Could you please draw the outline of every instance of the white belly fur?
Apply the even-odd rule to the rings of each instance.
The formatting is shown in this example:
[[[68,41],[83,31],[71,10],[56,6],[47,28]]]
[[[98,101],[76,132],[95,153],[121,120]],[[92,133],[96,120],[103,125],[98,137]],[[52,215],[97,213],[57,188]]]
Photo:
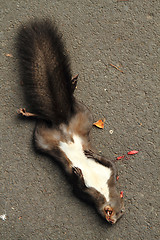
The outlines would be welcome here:
[[[67,142],[69,143],[64,142],[60,142],[59,148],[60,146],[60,148],[66,155],[72,163],[73,166],[76,167],[80,168],[82,172],[84,178],[85,184],[88,187],[92,187],[96,189],[98,191],[105,196],[106,200],[109,201],[109,191],[107,183],[111,175],[111,171],[109,168],[102,165],[96,162],[92,159],[87,158],[84,153],[82,147],[82,141],[80,137],[76,135],[73,136],[74,142]]]

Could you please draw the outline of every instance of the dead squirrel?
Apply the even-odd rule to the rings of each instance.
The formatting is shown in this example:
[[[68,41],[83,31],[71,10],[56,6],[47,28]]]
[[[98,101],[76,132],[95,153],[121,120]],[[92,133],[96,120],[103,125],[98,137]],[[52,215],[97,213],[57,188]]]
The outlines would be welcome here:
[[[92,127],[92,118],[91,114],[87,108],[76,100],[73,95],[77,80],[77,75],[72,79],[68,56],[65,51],[61,38],[55,26],[48,20],[32,22],[21,28],[18,35],[17,44],[18,54],[20,62],[20,70],[26,98],[30,105],[30,109],[33,114],[25,112],[24,108],[19,110],[20,113],[25,116],[37,116],[37,122],[34,134],[34,139],[36,147],[42,151],[52,156],[61,162],[66,172],[76,181],[76,185],[83,193],[87,194],[94,203],[99,213],[109,222],[113,224],[123,215],[124,209],[123,199],[119,195],[116,190],[116,176],[114,163],[103,157],[95,153],[91,145],[89,134]]]

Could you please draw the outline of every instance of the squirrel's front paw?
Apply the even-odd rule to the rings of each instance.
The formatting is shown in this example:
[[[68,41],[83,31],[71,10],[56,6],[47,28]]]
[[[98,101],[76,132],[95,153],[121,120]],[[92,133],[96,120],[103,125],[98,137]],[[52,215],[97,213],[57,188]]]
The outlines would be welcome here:
[[[81,169],[77,167],[73,167],[72,169],[74,174],[78,176],[78,177],[82,177],[82,173]]]

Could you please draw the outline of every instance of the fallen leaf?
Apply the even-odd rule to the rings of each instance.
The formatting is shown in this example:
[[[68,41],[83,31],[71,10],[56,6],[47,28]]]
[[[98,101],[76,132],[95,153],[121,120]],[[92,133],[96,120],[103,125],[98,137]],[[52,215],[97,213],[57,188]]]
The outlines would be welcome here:
[[[130,155],[133,155],[138,153],[140,151],[134,150],[130,151],[126,154]]]
[[[13,55],[11,54],[5,54],[5,56],[9,57],[13,57]]]
[[[99,119],[101,120],[99,120],[96,122],[92,124],[99,128],[104,128],[104,122],[106,121]]]
[[[120,194],[120,198],[123,198],[123,191],[121,191]]]
[[[116,69],[122,73],[125,73],[123,71],[116,66],[110,63],[110,66],[114,67]]]
[[[122,159],[126,156],[124,155],[122,156],[120,156],[115,159],[119,160]]]

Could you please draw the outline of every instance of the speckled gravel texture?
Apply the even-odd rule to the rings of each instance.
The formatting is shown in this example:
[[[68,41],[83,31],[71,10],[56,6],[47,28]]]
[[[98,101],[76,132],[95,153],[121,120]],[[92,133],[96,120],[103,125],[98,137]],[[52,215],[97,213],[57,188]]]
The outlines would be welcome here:
[[[159,130],[158,122],[159,118],[160,68],[160,0],[130,0],[126,1],[108,0],[94,1],[56,0],[52,1],[7,0],[1,2],[1,40],[2,44],[1,53],[2,66],[1,77],[1,126],[0,191],[0,215],[6,214],[6,221],[0,220],[0,240],[139,240],[160,239],[158,221],[159,198],[158,194],[159,186],[159,164],[160,148],[158,144]],[[38,155],[32,147],[32,139],[35,122],[18,118],[16,112],[18,108],[26,106],[22,92],[18,69],[18,60],[16,56],[15,44],[18,27],[34,17],[42,18],[47,17],[55,20],[63,36],[69,56],[70,54],[73,75],[79,73],[79,80],[76,92],[77,98],[85,103],[92,112],[94,121],[105,118],[105,127],[103,131],[93,126],[92,135],[93,143],[103,155],[113,159],[126,153],[130,150],[139,150],[139,153],[125,160],[117,161],[120,176],[117,186],[119,191],[123,190],[124,194],[126,211],[125,216],[112,226],[103,221],[92,207],[78,199],[72,192],[72,188],[59,166],[46,156]],[[111,63],[123,71],[123,73],[110,65]],[[111,135],[109,130],[114,130]]]

